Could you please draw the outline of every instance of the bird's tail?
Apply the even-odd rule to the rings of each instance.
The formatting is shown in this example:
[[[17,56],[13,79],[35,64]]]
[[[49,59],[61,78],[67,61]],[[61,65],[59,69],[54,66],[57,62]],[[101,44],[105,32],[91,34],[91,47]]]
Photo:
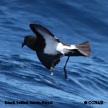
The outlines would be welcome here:
[[[87,42],[84,42],[80,44],[75,45],[78,51],[83,55],[89,57],[90,55],[90,46],[89,41],[85,41]]]

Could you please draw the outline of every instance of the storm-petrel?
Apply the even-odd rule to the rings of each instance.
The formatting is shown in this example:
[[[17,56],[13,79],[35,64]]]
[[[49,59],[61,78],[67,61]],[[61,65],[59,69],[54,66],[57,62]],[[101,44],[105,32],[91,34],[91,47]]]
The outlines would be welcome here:
[[[68,57],[65,64],[64,68],[65,78],[67,79],[66,65],[68,61],[70,56],[84,56],[89,57],[90,55],[90,46],[89,41],[84,42],[84,43],[73,45],[69,45],[62,42],[52,34],[49,30],[42,26],[38,24],[30,24],[30,27],[35,34],[35,36],[30,36],[32,35],[25,36],[24,41],[22,44],[22,48],[25,44],[26,45],[31,49],[35,51],[36,51],[38,57],[41,62],[47,69],[51,71],[51,75],[52,74],[52,70],[56,64],[58,64],[60,62],[60,58],[64,56],[68,56]]]

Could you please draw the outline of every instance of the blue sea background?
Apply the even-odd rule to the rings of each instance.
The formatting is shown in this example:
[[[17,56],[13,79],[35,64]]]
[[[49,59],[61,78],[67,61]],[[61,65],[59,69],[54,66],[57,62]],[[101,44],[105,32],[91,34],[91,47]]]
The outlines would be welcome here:
[[[108,108],[108,0],[0,0],[0,108]],[[91,55],[89,58],[83,57],[71,57],[67,65],[68,80],[65,80],[64,75],[63,67],[67,58],[68,57],[63,57],[58,65],[53,70],[54,74],[55,75],[51,76],[49,71],[41,64],[37,57],[35,52],[26,47],[22,48],[21,49],[21,45],[24,39],[24,36],[29,35],[35,35],[30,29],[28,25],[32,23],[37,24],[41,24],[47,28],[58,38],[65,43],[72,44],[76,44],[81,43],[85,41],[90,41],[91,49]],[[4,104],[4,101],[53,101],[53,105],[33,105],[29,104],[17,105],[8,105]],[[84,104],[84,101],[102,101],[105,103],[101,105],[91,104]]]

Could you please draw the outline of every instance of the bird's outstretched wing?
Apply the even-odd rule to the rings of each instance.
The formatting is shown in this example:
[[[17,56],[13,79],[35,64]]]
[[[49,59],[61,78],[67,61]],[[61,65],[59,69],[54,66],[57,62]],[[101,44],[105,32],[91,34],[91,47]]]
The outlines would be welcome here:
[[[49,30],[41,25],[37,24],[30,24],[30,27],[35,34],[36,34],[37,38],[40,38],[38,37],[43,38],[46,40],[51,39],[58,41],[60,40],[54,36]]]
[[[47,69],[51,71],[56,65],[57,64],[60,62],[60,57],[62,56],[58,55],[53,56],[55,55],[50,55],[38,52],[36,52],[38,57],[41,62]]]
[[[38,24],[30,24],[30,28],[31,28],[33,32],[37,34],[37,32],[43,35],[46,33],[51,36],[54,37],[54,36],[49,30],[42,26]]]
[[[51,32],[44,27],[38,24],[30,24],[30,27],[35,34],[36,34],[37,38],[38,46],[41,46],[41,43],[44,43],[45,45],[43,49],[44,53],[46,54],[50,54],[54,55],[57,54],[56,48],[59,42],[60,42],[59,39],[58,39],[55,37],[54,36]]]

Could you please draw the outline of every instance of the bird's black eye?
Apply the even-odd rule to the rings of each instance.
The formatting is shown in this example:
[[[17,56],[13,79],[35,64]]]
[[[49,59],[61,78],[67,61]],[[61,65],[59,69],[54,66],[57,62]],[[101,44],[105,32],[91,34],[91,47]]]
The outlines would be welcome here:
[[[30,36],[25,36],[27,37],[23,38],[27,40],[29,37]]]
[[[28,38],[28,37],[27,35],[24,39],[25,42]]]
[[[24,39],[24,43],[26,44],[27,38],[26,36]]]

